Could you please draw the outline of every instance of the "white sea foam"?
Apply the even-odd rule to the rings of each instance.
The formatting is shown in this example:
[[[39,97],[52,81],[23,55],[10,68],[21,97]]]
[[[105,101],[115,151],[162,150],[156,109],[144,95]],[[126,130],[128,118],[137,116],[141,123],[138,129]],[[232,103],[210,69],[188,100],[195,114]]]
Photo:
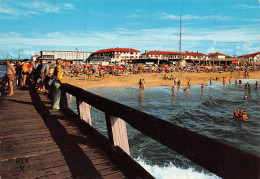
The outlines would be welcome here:
[[[135,160],[145,169],[150,173],[157,179],[214,179],[219,179],[219,177],[213,174],[209,174],[201,173],[196,171],[195,172],[193,168],[184,169],[175,167],[173,164],[169,164],[171,165],[165,167],[161,167],[157,165],[149,165],[139,158]]]

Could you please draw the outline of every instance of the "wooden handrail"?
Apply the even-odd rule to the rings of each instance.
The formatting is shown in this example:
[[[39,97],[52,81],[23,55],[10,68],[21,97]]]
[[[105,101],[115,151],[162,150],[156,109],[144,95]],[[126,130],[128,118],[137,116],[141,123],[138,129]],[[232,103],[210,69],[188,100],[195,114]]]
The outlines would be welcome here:
[[[0,96],[2,96],[3,92],[4,94],[6,84],[8,81],[8,79],[5,75],[0,83]]]
[[[205,136],[168,122],[130,107],[102,97],[89,92],[69,84],[62,84],[60,89],[74,96],[81,101],[83,101],[96,108],[104,112],[106,115],[115,116],[122,119],[137,130],[184,156],[213,173],[224,178],[259,178],[260,158],[257,156],[233,147]]]

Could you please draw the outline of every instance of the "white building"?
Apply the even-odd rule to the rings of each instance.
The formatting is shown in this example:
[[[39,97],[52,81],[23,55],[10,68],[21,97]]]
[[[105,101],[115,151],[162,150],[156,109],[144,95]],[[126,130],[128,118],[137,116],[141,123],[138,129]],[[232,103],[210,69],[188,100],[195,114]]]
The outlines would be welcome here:
[[[244,59],[248,62],[255,63],[260,63],[260,52],[255,52],[257,53],[250,54],[239,56],[237,57],[240,59]]]
[[[141,56],[142,59],[155,59],[164,60],[173,59],[177,59],[179,58],[178,53],[179,52],[169,51],[158,51],[154,50],[156,51],[151,51],[143,53]]]
[[[212,53],[208,55],[209,58],[218,59],[225,59],[226,57],[226,55],[218,52],[214,53]]]
[[[84,63],[87,59],[92,53],[93,52],[77,51],[41,51],[41,61],[42,59],[43,63],[47,63],[48,61],[52,61],[50,62],[55,63],[56,61],[56,59],[60,58],[65,62],[67,61],[71,63],[72,64],[79,64]]]
[[[113,63],[132,62],[132,60],[137,59],[139,59],[139,53],[140,51],[130,48],[112,48],[108,49],[104,49],[97,51],[92,54],[91,55],[88,60],[89,60],[90,64],[100,64],[103,62]]]

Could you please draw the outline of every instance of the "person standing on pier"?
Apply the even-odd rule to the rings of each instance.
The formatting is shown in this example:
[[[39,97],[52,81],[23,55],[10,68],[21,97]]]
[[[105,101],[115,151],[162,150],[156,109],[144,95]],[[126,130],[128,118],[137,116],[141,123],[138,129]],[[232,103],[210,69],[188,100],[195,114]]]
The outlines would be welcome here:
[[[22,66],[22,70],[23,80],[22,87],[25,86],[27,77],[29,75],[28,60],[29,59],[25,59],[23,65]]]
[[[8,78],[8,82],[10,89],[10,93],[7,95],[10,96],[14,95],[13,86],[13,84],[15,77],[16,72],[13,66],[14,65],[11,65],[10,61],[6,61],[6,66],[7,64],[6,71],[6,75]]]
[[[47,64],[43,65],[41,69],[40,76],[41,79],[39,91],[42,92],[46,91],[45,90],[45,80],[49,69],[50,69],[51,64],[50,60]]]
[[[61,81],[63,74],[61,66],[62,65],[62,61],[59,57],[56,61],[57,66],[55,67],[53,75],[54,76],[54,80],[52,84],[53,86],[52,103],[53,104],[52,107],[53,110],[59,110],[60,108],[60,102],[61,92],[60,88],[61,84]]]

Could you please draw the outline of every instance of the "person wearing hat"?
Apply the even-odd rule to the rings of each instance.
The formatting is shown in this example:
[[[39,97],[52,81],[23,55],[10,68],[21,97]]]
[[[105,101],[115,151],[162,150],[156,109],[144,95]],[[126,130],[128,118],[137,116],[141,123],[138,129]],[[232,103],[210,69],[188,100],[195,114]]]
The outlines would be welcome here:
[[[14,67],[12,66],[14,65],[11,65],[10,61],[6,61],[6,66],[7,64],[6,71],[6,76],[8,77],[8,81],[10,89],[10,93],[7,95],[10,96],[14,95],[13,86],[13,84],[15,77],[16,72]]]

